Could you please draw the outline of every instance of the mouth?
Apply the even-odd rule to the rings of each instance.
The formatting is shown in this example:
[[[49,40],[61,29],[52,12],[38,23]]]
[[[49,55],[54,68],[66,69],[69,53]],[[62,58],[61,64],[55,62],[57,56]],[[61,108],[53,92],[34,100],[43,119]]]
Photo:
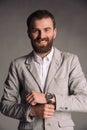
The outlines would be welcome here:
[[[38,43],[44,43],[48,41],[46,40],[42,40],[38,41]]]
[[[47,46],[47,41],[46,40],[42,40],[35,43],[39,45],[37,46]]]
[[[48,39],[46,38],[42,39],[36,39],[36,41],[35,39],[36,43],[41,44],[46,44],[48,41]]]

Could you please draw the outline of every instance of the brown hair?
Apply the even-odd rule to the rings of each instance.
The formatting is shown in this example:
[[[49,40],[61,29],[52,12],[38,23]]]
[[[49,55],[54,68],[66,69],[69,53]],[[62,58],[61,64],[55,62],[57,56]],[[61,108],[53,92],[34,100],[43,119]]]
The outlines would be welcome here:
[[[30,27],[30,26],[32,22],[32,20],[36,19],[49,18],[51,19],[53,23],[53,27],[55,28],[56,24],[54,16],[47,10],[38,10],[32,13],[32,14],[28,16],[27,21],[27,26],[29,31]]]

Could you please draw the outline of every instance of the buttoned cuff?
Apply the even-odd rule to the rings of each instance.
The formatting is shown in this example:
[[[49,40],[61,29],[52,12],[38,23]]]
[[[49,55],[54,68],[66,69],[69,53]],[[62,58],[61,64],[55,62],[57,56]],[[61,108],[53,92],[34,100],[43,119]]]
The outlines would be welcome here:
[[[67,105],[65,101],[67,100],[67,96],[64,96],[55,94],[56,102],[55,107],[57,111],[69,111],[68,104]]]

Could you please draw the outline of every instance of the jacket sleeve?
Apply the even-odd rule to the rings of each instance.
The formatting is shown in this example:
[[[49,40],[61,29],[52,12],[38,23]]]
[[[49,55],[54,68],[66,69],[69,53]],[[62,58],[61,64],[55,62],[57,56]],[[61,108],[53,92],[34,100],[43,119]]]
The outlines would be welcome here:
[[[30,106],[24,102],[25,103],[21,103],[21,100],[19,100],[20,95],[21,97],[20,90],[20,83],[18,75],[17,70],[15,63],[15,62],[16,61],[12,62],[10,66],[8,75],[4,85],[4,91],[1,101],[1,113],[2,113],[7,116],[20,120],[26,120],[27,114],[30,108]]]
[[[69,82],[67,88],[68,86],[69,94],[67,95],[59,95],[55,94],[56,100],[56,110],[59,111],[75,112],[87,112],[87,82],[83,72],[82,71],[81,66],[80,64],[77,56],[73,56],[72,61],[70,66],[69,77]]]

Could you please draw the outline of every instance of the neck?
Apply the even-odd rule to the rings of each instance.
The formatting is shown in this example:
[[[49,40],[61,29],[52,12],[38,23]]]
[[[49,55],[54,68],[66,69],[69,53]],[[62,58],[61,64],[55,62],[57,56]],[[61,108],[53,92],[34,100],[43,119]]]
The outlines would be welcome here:
[[[43,58],[49,54],[51,50],[45,53],[35,53],[42,58]]]

